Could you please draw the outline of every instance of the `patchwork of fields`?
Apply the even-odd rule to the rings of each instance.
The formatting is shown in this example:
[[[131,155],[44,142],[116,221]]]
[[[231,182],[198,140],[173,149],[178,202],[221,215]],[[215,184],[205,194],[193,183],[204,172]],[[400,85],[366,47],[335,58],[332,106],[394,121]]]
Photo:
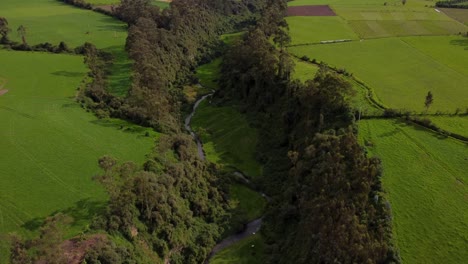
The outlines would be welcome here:
[[[98,119],[92,114],[85,111],[74,99],[79,86],[83,84],[88,70],[84,64],[82,56],[0,50],[0,89],[9,91],[0,96],[0,178],[0,263],[6,263],[8,245],[6,234],[14,232],[28,236],[37,231],[44,218],[56,212],[64,211],[74,217],[75,221],[69,235],[74,236],[88,224],[96,211],[101,210],[107,197],[100,185],[92,181],[92,177],[101,171],[96,162],[102,155],[110,155],[122,161],[130,160],[139,163],[144,162],[146,154],[150,152],[158,135],[151,130],[113,119]],[[0,16],[6,17],[14,33],[21,24],[26,28],[26,41],[31,45],[46,42],[57,44],[62,40],[71,48],[90,42],[114,55],[114,64],[109,81],[115,94],[125,94],[129,78],[130,63],[124,50],[126,34],[126,25],[109,17],[91,11],[75,8],[53,0],[36,0],[24,1],[2,0],[0,4]],[[17,41],[19,37],[11,32],[10,38]]]
[[[288,6],[320,5],[328,4],[337,15],[333,17],[305,16],[292,16],[287,18],[292,40],[288,51],[298,59],[306,57],[309,61],[296,63],[296,78],[303,80],[313,78],[314,72],[309,66],[322,62],[339,69],[344,69],[353,75],[348,78],[358,94],[351,102],[353,106],[369,119],[359,121],[359,136],[371,155],[375,155],[383,160],[383,184],[392,208],[394,241],[399,248],[403,263],[462,263],[468,259],[468,209],[466,201],[468,194],[468,149],[465,142],[449,138],[420,126],[408,125],[398,118],[390,119],[379,119],[384,107],[421,115],[443,130],[467,137],[468,133],[468,38],[459,34],[468,32],[467,20],[468,12],[454,9],[441,11],[430,7],[435,2],[420,0],[408,1],[404,6],[400,0],[384,3],[368,0],[297,0],[288,2]],[[433,95],[434,101],[426,108],[425,101],[429,90]],[[324,44],[320,41],[340,40],[344,39],[349,41]]]

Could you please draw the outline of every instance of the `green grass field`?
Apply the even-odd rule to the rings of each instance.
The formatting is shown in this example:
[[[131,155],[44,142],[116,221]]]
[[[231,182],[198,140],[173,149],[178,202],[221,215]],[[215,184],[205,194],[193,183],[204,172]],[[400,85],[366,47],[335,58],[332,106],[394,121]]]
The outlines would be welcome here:
[[[468,165],[468,149],[466,145],[450,139],[439,139],[437,135],[433,134],[422,128],[410,126],[390,120],[368,120],[359,122],[360,139],[372,142],[373,146],[368,148],[371,154],[381,158],[384,166],[383,183],[391,204],[393,214],[394,234],[404,263],[462,263],[468,259],[467,241],[468,237],[468,173],[466,169]]]
[[[434,102],[429,112],[440,111],[454,112],[456,108],[464,109],[468,104],[468,90],[464,88],[468,82],[468,76],[465,71],[454,65],[462,65],[463,62],[448,62],[449,59],[436,60],[436,55],[431,56],[405,42],[397,38],[369,40],[325,45],[317,45],[290,47],[289,51],[300,57],[304,55],[340,68],[344,68],[373,88],[378,98],[388,107],[419,111],[424,111],[424,102],[427,92],[431,90],[434,95]],[[451,49],[447,54],[460,54],[461,58],[465,57],[465,47],[452,42],[454,37],[446,37],[446,47]],[[425,47],[429,50],[434,50],[434,54],[445,47],[432,46],[428,40]],[[417,45],[424,45],[422,37]],[[458,41],[464,41],[460,36]]]
[[[341,18],[337,16],[325,17],[303,16],[293,16],[285,18],[290,28],[291,44],[292,45],[318,43],[321,41],[344,39],[358,39],[358,37],[345,21]]]
[[[109,91],[114,94],[122,96],[125,95],[130,84],[130,73],[131,63],[124,49],[127,34],[125,23],[99,13],[74,7],[55,0],[26,0],[22,1],[8,0],[2,0],[0,3],[0,10],[2,10],[2,16],[6,17],[12,30],[10,34],[10,39],[17,41],[21,41],[16,31],[20,25],[24,25],[27,30],[26,39],[28,44],[33,45],[46,42],[57,44],[63,40],[70,48],[72,48],[82,45],[86,42],[92,43],[99,48],[112,53],[115,57],[114,64],[109,81],[110,86]]]
[[[455,116],[451,117],[443,116],[433,116],[429,117],[430,120],[440,128],[445,130],[451,132],[467,137],[468,137],[468,116],[464,115],[466,116]]]
[[[27,233],[28,229],[35,229],[39,220],[57,211],[65,210],[78,217],[78,229],[88,222],[93,212],[103,205],[106,198],[102,189],[98,184],[92,181],[92,176],[100,172],[96,160],[103,155],[112,155],[121,161],[132,160],[141,163],[153,147],[156,134],[150,131],[151,137],[144,136],[147,129],[131,125],[119,120],[99,120],[79,106],[74,100],[76,90],[87,70],[83,64],[82,56],[58,55],[39,53],[6,51],[0,50],[0,76],[6,80],[4,87],[10,91],[0,97],[0,156],[0,176],[2,180],[0,187],[0,234],[4,235],[10,232]],[[0,255],[5,256],[5,244],[1,244]],[[73,214],[79,210],[84,210],[79,214]],[[3,257],[0,262],[4,263]]]
[[[263,255],[264,243],[262,238],[260,234],[256,234],[245,239],[221,251],[217,254],[210,260],[210,264],[260,264],[265,263]]]

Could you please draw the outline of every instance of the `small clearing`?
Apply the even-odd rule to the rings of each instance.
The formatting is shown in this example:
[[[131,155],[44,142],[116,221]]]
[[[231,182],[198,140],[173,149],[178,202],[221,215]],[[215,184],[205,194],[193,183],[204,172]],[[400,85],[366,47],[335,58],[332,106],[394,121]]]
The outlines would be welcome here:
[[[308,6],[294,6],[288,7],[287,14],[289,16],[336,16],[336,13],[327,5],[312,5]]]

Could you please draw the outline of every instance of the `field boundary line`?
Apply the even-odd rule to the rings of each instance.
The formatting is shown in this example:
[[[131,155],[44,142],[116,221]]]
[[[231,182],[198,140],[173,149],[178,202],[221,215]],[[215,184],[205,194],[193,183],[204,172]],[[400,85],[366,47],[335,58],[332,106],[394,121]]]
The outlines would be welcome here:
[[[397,129],[401,132],[408,138],[419,148],[438,164],[446,171],[456,180],[462,180],[457,177],[457,173],[450,168],[447,164],[435,155],[430,151],[421,143],[401,128],[397,126]]]
[[[428,54],[420,50],[406,41],[402,38],[400,37],[399,39],[406,45],[409,47],[410,47],[415,50],[417,50],[417,52],[425,57],[429,58],[432,61],[438,64],[448,68],[460,75],[465,76],[465,74],[460,72],[453,68],[435,59],[435,58]],[[442,36],[444,35],[440,35],[438,36]]]

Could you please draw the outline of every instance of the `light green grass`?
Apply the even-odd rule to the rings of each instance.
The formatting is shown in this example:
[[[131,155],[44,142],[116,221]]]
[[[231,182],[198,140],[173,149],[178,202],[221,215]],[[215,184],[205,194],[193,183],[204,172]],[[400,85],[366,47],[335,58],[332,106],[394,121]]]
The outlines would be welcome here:
[[[222,59],[221,58],[217,58],[209,63],[201,65],[201,66],[197,68],[196,72],[196,76],[199,80],[202,85],[210,90],[217,90],[218,88],[218,82],[217,84],[220,74],[220,65],[222,61]]]
[[[260,234],[256,234],[245,239],[221,251],[217,254],[210,260],[210,264],[259,264],[266,263],[263,254],[264,248],[265,246],[262,238]]]
[[[0,10],[2,10],[2,15],[7,18],[11,29],[10,38],[19,42],[20,39],[15,30],[21,25],[25,26],[27,30],[26,39],[30,45],[46,42],[57,44],[62,40],[71,47],[75,47],[81,45],[86,42],[94,43],[98,48],[105,49],[112,48],[116,46],[123,48],[127,34],[125,24],[108,16],[103,15],[89,10],[85,10],[71,6],[55,0],[27,0],[23,1],[9,0],[2,0],[0,3]]]
[[[429,36],[427,37],[409,37],[401,38],[404,42],[410,45],[434,60],[435,60],[456,71],[468,77],[468,38],[459,36],[446,37],[446,36]]]
[[[209,104],[209,99],[201,104],[197,110],[193,118],[192,125],[197,134],[201,136],[208,161],[219,164],[233,166],[249,176],[254,177],[260,176],[262,172],[262,166],[256,161],[255,152],[258,139],[258,133],[256,129],[250,127],[245,116],[234,109],[234,107],[217,107]]]
[[[468,116],[464,115],[466,116],[432,116],[428,118],[436,125],[440,128],[447,131],[458,134],[463,136],[468,137]]]
[[[333,17],[301,16],[294,16],[288,17],[286,19],[290,29],[291,42],[290,45],[317,43],[327,40],[350,39],[358,39],[358,37],[343,19],[337,16]]]
[[[429,111],[433,112],[438,110],[452,112],[457,108],[465,109],[468,104],[468,91],[465,87],[468,82],[468,75],[455,70],[397,38],[387,38],[389,39],[368,40],[326,45],[317,45],[290,47],[289,51],[300,57],[304,55],[327,63],[331,65],[346,69],[374,89],[379,100],[389,107],[414,110],[419,112],[424,111],[424,101],[428,91],[432,91],[434,95],[434,102]],[[464,56],[465,51],[463,46],[451,45],[449,53]],[[428,41],[426,45],[432,45]]]
[[[318,71],[319,70],[318,66],[314,65],[315,64],[305,62],[297,59],[294,59],[295,67],[292,76],[293,79],[297,79],[301,81],[302,82],[313,79]]]
[[[230,45],[237,40],[238,40],[243,36],[245,32],[243,31],[239,32],[232,33],[226,34],[224,34],[220,36],[220,40],[222,40],[225,44]]]
[[[351,27],[362,39],[401,36],[408,36],[439,35],[453,35],[468,30],[468,27],[455,21],[427,20],[415,20],[411,21],[399,20],[356,20],[354,21],[348,21]]]
[[[84,213],[79,218],[78,229],[88,222],[93,212],[103,205],[106,198],[102,189],[98,184],[92,181],[92,177],[100,172],[96,160],[103,155],[111,155],[122,161],[131,160],[142,163],[146,153],[150,153],[156,135],[151,131],[152,137],[143,137],[147,130],[116,120],[99,120],[79,106],[74,100],[76,90],[87,70],[83,64],[82,56],[56,55],[42,53],[18,52],[0,50],[0,76],[8,80],[4,87],[10,91],[0,97],[0,180],[0,236],[10,232],[28,233],[24,226],[31,228],[41,219],[56,211],[66,210],[74,216],[79,211]],[[5,244],[0,242],[0,263],[5,263]]]
[[[243,215],[247,221],[251,221],[261,217],[261,216],[266,205],[266,200],[261,195],[249,188],[243,185],[238,184],[234,184],[230,186],[230,200],[234,207],[241,211]]]
[[[70,48],[74,48],[88,42],[92,43],[99,48],[112,53],[115,57],[115,64],[112,69],[111,76],[109,82],[110,85],[109,90],[113,94],[121,96],[126,94],[130,84],[130,75],[131,63],[124,49],[127,34],[126,29],[126,24],[110,17],[99,13],[74,7],[55,0],[26,0],[22,1],[8,0],[2,0],[0,3],[0,9],[2,12],[2,16],[6,17],[12,30],[10,34],[10,39],[17,41],[21,41],[16,31],[20,25],[24,25],[27,30],[26,39],[28,44],[33,45],[40,43],[48,42],[56,45],[63,40]]]
[[[437,135],[431,133],[424,129],[406,125],[390,120],[368,120],[359,122],[360,138],[371,142],[375,145],[368,148],[372,154],[381,158],[383,163],[383,186],[388,195],[393,213],[393,230],[404,263],[464,263],[468,258],[467,242],[468,238],[468,173],[466,169],[468,165],[468,149],[466,145],[450,139],[439,139]]]

